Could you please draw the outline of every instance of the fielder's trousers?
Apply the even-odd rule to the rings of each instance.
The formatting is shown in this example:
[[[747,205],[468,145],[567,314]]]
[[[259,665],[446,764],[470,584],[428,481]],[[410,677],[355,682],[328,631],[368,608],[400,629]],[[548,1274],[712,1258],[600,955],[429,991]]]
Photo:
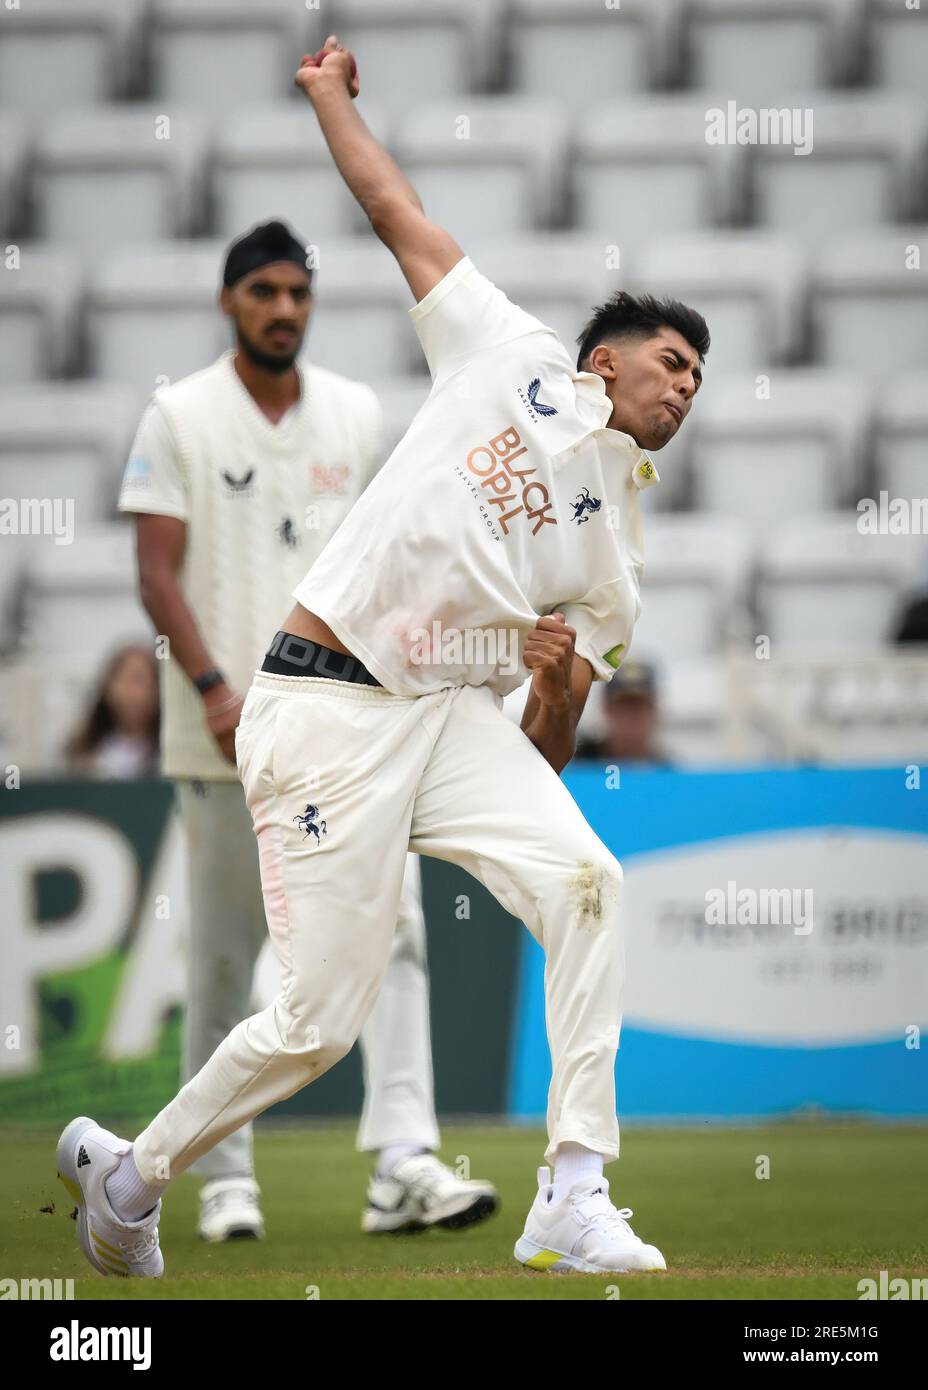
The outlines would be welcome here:
[[[563,1141],[578,1142],[613,1159],[619,1154],[613,1070],[620,1029],[624,960],[621,927],[622,870],[585,821],[562,781],[485,687],[458,686],[408,700],[379,688],[258,672],[249,691],[237,735],[237,759],[257,839],[268,928],[282,969],[282,992],[270,1007],[236,1025],[199,1071],[135,1141],[135,1159],[140,1172],[152,1184],[173,1179],[237,1128],[321,1075],[350,1050],[374,1004],[389,958],[408,849],[458,864],[482,882],[507,911],[522,920],[545,951],[546,1022],[553,1069],[548,1101],[549,1160]]]

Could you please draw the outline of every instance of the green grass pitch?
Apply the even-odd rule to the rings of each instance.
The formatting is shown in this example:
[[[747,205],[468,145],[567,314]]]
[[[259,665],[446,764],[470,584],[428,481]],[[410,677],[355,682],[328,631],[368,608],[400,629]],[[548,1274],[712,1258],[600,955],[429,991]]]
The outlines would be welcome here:
[[[488,1176],[499,1188],[503,1208],[486,1223],[463,1232],[374,1237],[361,1234],[360,1219],[370,1161],[355,1151],[353,1128],[257,1129],[256,1154],[268,1239],[209,1246],[194,1236],[197,1179],[183,1175],[167,1195],[160,1229],[167,1270],[163,1281],[104,1280],[89,1269],[78,1250],[68,1197],[54,1175],[55,1134],[0,1132],[0,1276],[74,1279],[76,1299],[305,1299],[318,1289],[319,1300],[595,1299],[644,1299],[857,1299],[861,1277],[928,1277],[928,1194],[924,1180],[928,1130],[919,1127],[786,1123],[761,1129],[624,1129],[622,1159],[607,1170],[617,1205],[633,1207],[635,1232],[664,1250],[667,1274],[604,1276],[552,1275],[522,1270],[511,1256],[532,1196],[545,1138],[537,1129],[454,1126],[443,1131],[444,1161],[467,1155],[473,1176]],[[769,1157],[770,1179],[755,1177],[760,1154]]]

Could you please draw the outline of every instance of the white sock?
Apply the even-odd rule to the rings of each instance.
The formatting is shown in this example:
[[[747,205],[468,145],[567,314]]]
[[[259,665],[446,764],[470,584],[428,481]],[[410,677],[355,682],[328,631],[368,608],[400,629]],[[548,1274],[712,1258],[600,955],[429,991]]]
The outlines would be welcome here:
[[[581,1178],[595,1179],[602,1176],[604,1165],[604,1156],[588,1149],[582,1145],[570,1142],[559,1145],[555,1158],[554,1188],[551,1200],[553,1205],[562,1201],[574,1184]]]
[[[164,1189],[164,1183],[159,1187],[150,1186],[140,1174],[135,1164],[133,1148],[121,1157],[118,1167],[105,1180],[105,1191],[113,1210],[121,1220],[130,1222],[139,1220],[155,1207]]]
[[[407,1156],[428,1152],[423,1146],[411,1144],[395,1144],[383,1148],[379,1153],[377,1167],[377,1174],[381,1177],[386,1177],[400,1160]]]

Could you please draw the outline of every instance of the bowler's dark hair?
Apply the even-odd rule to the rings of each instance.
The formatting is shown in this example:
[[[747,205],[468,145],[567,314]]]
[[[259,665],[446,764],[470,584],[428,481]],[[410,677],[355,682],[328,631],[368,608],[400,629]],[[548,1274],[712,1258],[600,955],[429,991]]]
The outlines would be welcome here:
[[[580,345],[578,369],[590,353],[602,342],[610,338],[653,337],[661,327],[669,327],[680,333],[698,354],[700,362],[704,361],[710,345],[710,337],[705,318],[695,310],[673,298],[658,299],[648,294],[634,296],[625,291],[619,291],[604,304],[596,308],[591,319],[576,340]]]

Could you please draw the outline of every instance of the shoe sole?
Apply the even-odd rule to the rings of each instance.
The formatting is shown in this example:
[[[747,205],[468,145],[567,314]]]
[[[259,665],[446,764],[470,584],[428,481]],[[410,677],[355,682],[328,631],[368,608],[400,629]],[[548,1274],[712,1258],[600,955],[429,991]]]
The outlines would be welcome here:
[[[666,1270],[666,1265],[652,1265],[647,1267],[609,1268],[598,1266],[574,1256],[551,1250],[530,1240],[523,1236],[517,1242],[514,1249],[514,1255],[517,1261],[527,1268],[542,1272],[559,1273],[628,1274],[660,1272]]]
[[[428,1229],[437,1228],[448,1230],[458,1230],[477,1224],[491,1216],[499,1207],[499,1197],[488,1193],[484,1193],[469,1201],[465,1208],[428,1221],[417,1218],[404,1217],[371,1209],[366,1210],[362,1218],[362,1230],[369,1234],[420,1234]]]

